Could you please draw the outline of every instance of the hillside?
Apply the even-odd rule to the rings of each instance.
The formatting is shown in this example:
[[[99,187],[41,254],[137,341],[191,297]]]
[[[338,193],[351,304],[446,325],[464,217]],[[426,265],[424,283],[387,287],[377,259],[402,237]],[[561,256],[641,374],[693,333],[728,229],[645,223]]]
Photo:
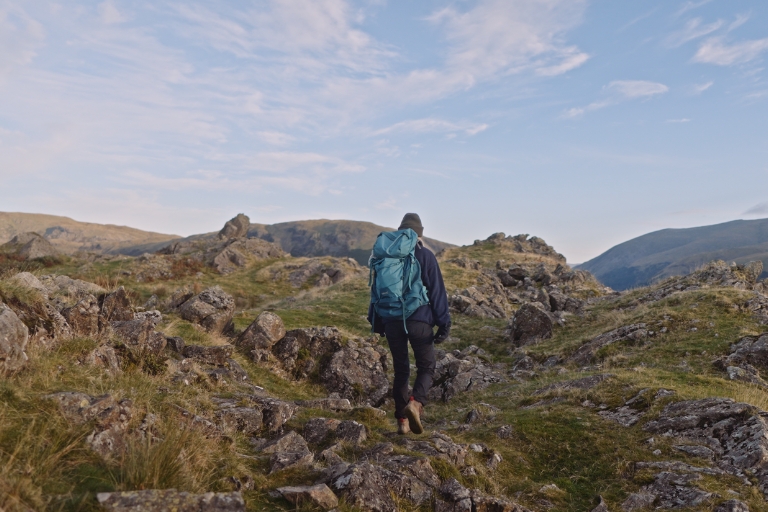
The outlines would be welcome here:
[[[616,290],[623,290],[646,285],[663,278],[690,273],[701,265],[714,260],[723,260],[740,264],[750,261],[762,261],[768,269],[768,219],[754,220],[739,220],[715,225],[683,229],[665,229],[641,236],[618,245],[579,267],[591,272],[602,282]]]
[[[768,283],[757,281],[761,263],[739,266],[713,261],[692,274],[621,294],[606,289],[586,271],[568,268],[564,257],[538,237],[498,233],[469,246],[452,248],[439,255],[454,320],[450,339],[437,347],[438,360],[422,435],[397,436],[389,390],[393,371],[386,340],[371,335],[365,316],[368,300],[367,271],[346,258],[293,258],[261,244],[227,274],[180,258],[173,270],[144,280],[139,274],[157,259],[185,254],[83,261],[71,258],[29,274],[7,266],[0,278],[0,506],[7,511],[55,510],[304,511],[453,511],[502,512],[686,510],[723,512],[768,510],[768,383],[761,377],[767,370]],[[196,252],[206,243],[223,252],[249,238],[233,238],[225,248],[221,240],[191,244]]]
[[[319,219],[317,220],[295,221],[269,225],[250,223],[249,237],[258,238],[275,243],[294,257],[308,257],[321,256],[350,257],[365,266],[376,238],[380,232],[393,229],[362,221],[334,220]],[[424,237],[425,244],[436,253],[455,245],[436,240],[428,237]],[[215,237],[217,233],[209,233],[201,235],[195,235],[183,240],[192,240]]]
[[[39,214],[0,212],[0,244],[5,243],[17,235],[29,232],[35,232],[41,235],[60,251],[66,254],[72,254],[78,251],[88,251],[100,253],[119,253],[129,247],[142,246],[156,250],[169,241],[179,236],[148,232],[124,226],[79,222],[67,217]]]

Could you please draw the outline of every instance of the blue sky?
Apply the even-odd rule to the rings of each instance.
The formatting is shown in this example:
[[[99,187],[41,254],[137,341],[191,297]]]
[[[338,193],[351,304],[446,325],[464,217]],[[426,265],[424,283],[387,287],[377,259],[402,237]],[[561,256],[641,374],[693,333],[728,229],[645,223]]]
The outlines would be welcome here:
[[[697,226],[736,219],[768,217],[768,69],[768,2],[730,0],[616,2],[605,0],[352,1],[328,0],[144,2],[140,1],[66,2],[0,0],[0,210],[47,213],[185,235],[217,229],[239,211],[262,223],[315,218],[354,219],[396,226],[405,211],[420,212],[428,236],[463,245],[498,231],[539,235],[574,262],[582,262],[625,240],[660,228]]]

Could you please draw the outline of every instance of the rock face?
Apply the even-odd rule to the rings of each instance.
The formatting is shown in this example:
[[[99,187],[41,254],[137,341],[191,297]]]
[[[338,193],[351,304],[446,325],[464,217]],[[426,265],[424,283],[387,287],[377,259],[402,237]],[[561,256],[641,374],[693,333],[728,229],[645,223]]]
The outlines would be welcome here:
[[[210,332],[223,332],[230,324],[234,313],[235,305],[234,299],[219,286],[215,286],[205,290],[198,295],[191,298],[179,306],[178,311],[182,318],[193,323],[200,325]]]
[[[3,372],[11,372],[20,370],[26,363],[28,359],[25,349],[29,338],[29,333],[27,328],[14,312],[0,301],[0,369]]]
[[[9,242],[0,246],[0,252],[10,252],[22,257],[26,260],[55,256],[61,253],[46,239],[37,233],[31,232],[15,235]]]
[[[193,494],[186,492],[180,492],[173,489],[151,490],[104,493],[97,494],[98,503],[103,510],[110,512],[163,512],[172,510],[176,512],[246,512],[245,503],[240,492]]]
[[[741,478],[748,473],[757,479],[758,487],[764,495],[768,495],[768,424],[761,411],[746,403],[740,403],[724,398],[709,398],[705,399],[677,402],[667,405],[656,420],[646,423],[643,428],[650,432],[674,436],[690,444],[704,446],[714,452],[716,465],[723,471]]]
[[[552,320],[543,307],[535,303],[527,303],[520,307],[511,320],[508,330],[508,339],[516,346],[522,346],[532,344],[544,339],[550,338],[552,335],[553,324]]]
[[[94,430],[86,437],[86,442],[92,449],[103,457],[109,457],[119,452],[125,447],[128,425],[132,415],[132,404],[130,400],[123,400],[117,401],[110,395],[92,397],[86,394],[77,392],[62,392],[47,396],[58,403],[63,416],[73,423],[80,424],[92,421],[96,424]]]
[[[321,369],[319,379],[329,392],[338,394],[341,398],[345,398],[358,403],[364,403],[375,406],[381,403],[389,392],[390,384],[387,376],[388,360],[388,352],[384,348],[362,340],[356,342],[351,340],[343,348],[333,354],[329,362]]]
[[[116,291],[104,296],[101,302],[101,312],[100,323],[103,327],[113,321],[126,321],[134,319],[134,314],[131,302],[123,286],[120,286]]]
[[[607,346],[618,342],[627,341],[636,341],[644,339],[648,336],[648,331],[645,323],[639,323],[621,327],[598,336],[589,342],[581,346],[567,361],[585,365],[590,363],[597,351]]]
[[[648,508],[652,506],[658,509],[687,508],[700,506],[713,496],[691,484],[703,477],[697,474],[682,474],[671,472],[661,472],[655,476],[654,482],[641,488],[640,492],[630,494],[622,505],[622,510],[629,512]]]
[[[226,222],[222,229],[218,234],[219,239],[241,238],[247,236],[250,225],[250,218],[242,213]]]
[[[153,320],[148,318],[125,321],[114,321],[109,324],[114,333],[118,335],[129,349],[139,352],[147,351],[152,353],[159,354],[166,347],[167,341],[164,335],[154,330],[155,324]]]
[[[477,347],[473,345],[461,351],[457,350],[450,353],[444,353],[438,358],[433,379],[433,386],[430,390],[428,395],[431,400],[441,400],[447,402],[460,393],[483,389],[496,382],[505,382],[506,378],[495,368],[480,357],[486,353]]]
[[[377,512],[388,512],[399,509],[392,497],[393,494],[417,506],[427,501],[432,495],[432,489],[417,478],[388,470],[382,467],[366,462],[349,465],[344,473],[332,481],[331,488],[344,498],[349,505],[368,511]]]
[[[338,499],[328,486],[324,484],[310,486],[288,487],[277,488],[277,491],[281,493],[283,497],[291,503],[297,506],[308,504],[325,510],[329,510],[337,507],[339,503]]]
[[[286,331],[282,320],[278,315],[264,310],[243,332],[236,340],[235,345],[239,348],[247,352],[255,362],[268,360],[271,349],[276,343],[285,337]]]
[[[84,336],[96,336],[99,332],[99,316],[100,310],[98,300],[92,295],[86,295],[73,306],[65,308],[61,311],[62,316],[64,317],[75,335]]]

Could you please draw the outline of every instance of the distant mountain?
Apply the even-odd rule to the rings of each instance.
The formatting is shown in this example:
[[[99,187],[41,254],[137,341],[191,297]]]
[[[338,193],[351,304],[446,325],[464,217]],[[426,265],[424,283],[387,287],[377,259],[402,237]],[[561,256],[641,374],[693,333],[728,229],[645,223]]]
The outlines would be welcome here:
[[[157,250],[179,236],[144,231],[124,226],[79,222],[67,217],[39,214],[0,212],[0,244],[10,241],[14,236],[30,232],[36,232],[48,240],[55,248],[64,253],[72,254],[78,251],[87,251],[101,253],[119,253],[130,247],[144,246],[148,249],[139,253]]]
[[[675,275],[686,275],[707,262],[718,259],[741,264],[751,261],[763,260],[764,268],[768,269],[768,219],[753,220],[738,220],[715,225],[683,229],[665,229],[644,235],[615,246],[599,256],[578,267],[593,273],[600,281],[617,291],[647,285],[660,279]],[[768,276],[765,270],[761,278]]]
[[[362,265],[366,265],[374,242],[380,232],[393,229],[362,221],[336,220],[312,220],[287,222],[270,225],[251,223],[247,237],[260,238],[278,244],[282,249],[295,257],[329,256],[344,257],[352,257]],[[436,253],[456,245],[424,237],[424,243]],[[192,236],[179,241],[196,240],[216,237],[218,233],[207,233]]]

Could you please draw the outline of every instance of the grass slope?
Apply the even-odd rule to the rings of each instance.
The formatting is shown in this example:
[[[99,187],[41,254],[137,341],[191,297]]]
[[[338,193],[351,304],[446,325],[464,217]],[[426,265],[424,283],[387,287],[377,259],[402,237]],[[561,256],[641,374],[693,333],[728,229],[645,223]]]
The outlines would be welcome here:
[[[597,409],[581,406],[586,401],[615,408],[643,388],[674,390],[676,395],[653,404],[646,416],[651,419],[668,401],[713,396],[730,397],[768,410],[768,393],[754,386],[724,379],[711,365],[712,358],[727,353],[730,345],[742,336],[764,331],[740,306],[749,293],[732,289],[704,289],[674,295],[654,304],[633,307],[639,291],[593,304],[584,317],[573,317],[549,339],[524,351],[540,363],[553,356],[566,357],[592,337],[628,323],[643,322],[660,334],[639,343],[620,342],[599,351],[593,372],[609,372],[615,376],[589,391],[554,392],[535,397],[532,392],[550,383],[582,377],[586,374],[569,365],[542,371],[530,381],[496,384],[483,391],[459,395],[450,402],[429,405],[426,419],[427,429],[442,429],[460,443],[484,443],[504,458],[497,470],[488,469],[482,456],[471,451],[469,462],[477,468],[477,476],[462,476],[455,467],[436,461],[432,463],[442,477],[455,477],[465,485],[509,497],[534,510],[582,511],[594,509],[601,494],[611,510],[618,510],[626,496],[651,480],[651,472],[634,470],[634,461],[677,460],[700,466],[702,462],[672,449],[672,441],[662,438],[651,448],[641,423],[625,429],[597,415]],[[197,492],[229,489],[222,479],[231,475],[253,475],[256,489],[244,493],[249,510],[296,510],[286,502],[267,493],[278,486],[312,484],[317,475],[307,470],[268,475],[266,461],[253,456],[246,438],[208,439],[194,429],[180,429],[174,404],[199,413],[214,408],[210,397],[234,391],[215,382],[196,385],[170,384],[164,375],[149,375],[132,366],[116,377],[79,362],[96,344],[96,340],[74,339],[52,349],[31,347],[29,368],[0,382],[0,507],[9,510],[93,510],[96,491],[168,487]],[[238,299],[237,327],[242,330],[265,308],[281,315],[287,328],[335,325],[351,337],[369,334],[365,316],[368,300],[366,276],[360,275],[327,288],[294,289],[285,281],[272,279],[274,267],[286,262],[268,260],[224,277],[205,270],[201,276],[152,283],[133,283],[118,261],[78,268],[72,263],[58,269],[112,288],[124,284],[138,304],[152,294],[166,295],[184,284],[199,289],[217,283]],[[44,395],[65,389],[132,399],[136,411],[151,412],[163,419],[157,427],[164,440],[159,444],[134,443],[121,460],[104,461],[85,448],[82,441],[89,428],[67,424]],[[502,333],[507,321],[454,316],[453,340],[440,347],[446,351],[474,344],[484,349],[492,363],[511,362],[510,348]],[[324,396],[324,391],[314,384],[288,382],[236,354],[252,381],[282,399],[301,399]],[[304,422],[315,415],[365,422],[370,434],[366,447],[385,440],[396,427],[391,414],[383,420],[361,412],[333,413],[303,409],[287,426],[301,431]],[[733,477],[706,477],[697,485],[726,499],[734,492],[754,510],[768,510],[758,490]],[[170,314],[160,327],[170,335],[182,335],[191,343],[222,343]],[[466,257],[491,262],[532,256],[499,252],[488,246],[451,249],[450,257]],[[464,287],[477,277],[471,271],[443,262],[448,290]],[[482,403],[498,408],[468,430],[459,429],[469,411]],[[513,427],[510,439],[499,439],[495,433],[502,424]],[[36,300],[18,289],[0,287],[21,300]],[[526,409],[537,400],[559,397],[564,401]],[[344,458],[353,460],[360,452],[347,451]],[[712,510],[711,502],[699,510]]]

